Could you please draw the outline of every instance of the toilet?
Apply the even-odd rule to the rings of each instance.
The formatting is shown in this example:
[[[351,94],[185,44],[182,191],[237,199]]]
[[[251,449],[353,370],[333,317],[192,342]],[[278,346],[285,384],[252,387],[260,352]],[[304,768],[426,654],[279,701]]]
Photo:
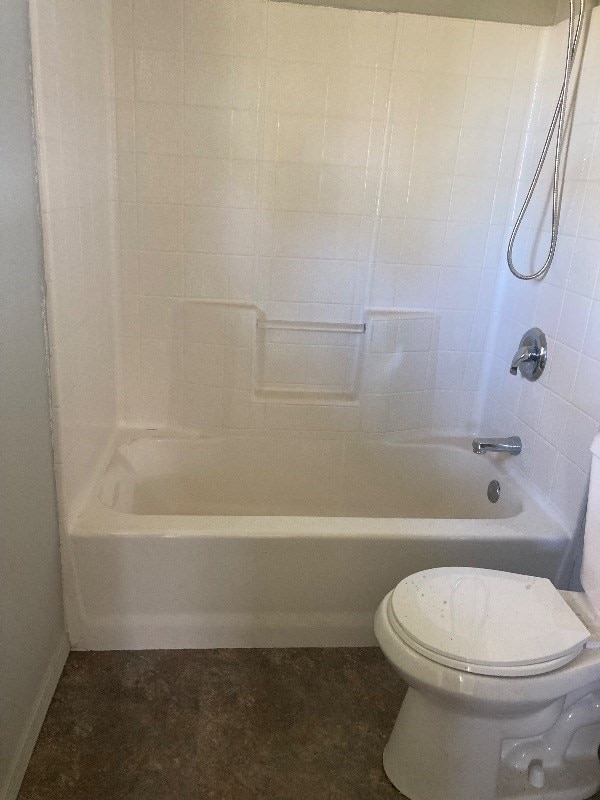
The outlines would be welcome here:
[[[410,800],[523,800],[536,797],[545,800],[584,800],[600,789],[600,474],[600,435],[592,444],[592,465],[581,577],[584,593],[559,591],[546,579],[486,569],[451,567],[426,570],[409,576],[384,598],[376,614],[375,633],[384,654],[409,686],[383,756],[384,770],[395,787]]]

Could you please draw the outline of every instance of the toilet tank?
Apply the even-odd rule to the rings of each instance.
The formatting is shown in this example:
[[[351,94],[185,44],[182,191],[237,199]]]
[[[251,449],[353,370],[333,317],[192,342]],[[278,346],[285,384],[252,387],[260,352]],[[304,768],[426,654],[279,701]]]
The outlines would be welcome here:
[[[581,582],[587,597],[595,612],[596,616],[600,618],[600,434],[594,438],[591,448],[592,454],[592,462],[585,529],[584,546],[581,574]]]

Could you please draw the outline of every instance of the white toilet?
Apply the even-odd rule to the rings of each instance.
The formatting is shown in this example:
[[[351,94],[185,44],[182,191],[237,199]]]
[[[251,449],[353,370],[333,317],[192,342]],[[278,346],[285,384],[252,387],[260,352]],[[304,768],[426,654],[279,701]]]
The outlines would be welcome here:
[[[428,570],[409,576],[384,598],[375,616],[375,634],[384,653],[409,686],[383,757],[384,769],[394,785],[411,800],[517,800],[535,797],[545,800],[585,800],[600,787],[600,483],[600,435],[594,441],[582,570],[583,593],[557,591],[548,580],[491,570],[452,567]]]

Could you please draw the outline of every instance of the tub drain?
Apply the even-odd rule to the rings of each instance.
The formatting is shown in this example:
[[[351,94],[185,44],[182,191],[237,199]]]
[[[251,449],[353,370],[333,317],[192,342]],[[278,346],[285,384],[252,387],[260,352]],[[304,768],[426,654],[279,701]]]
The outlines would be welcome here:
[[[487,495],[488,499],[491,503],[495,503],[499,501],[501,489],[500,484],[497,480],[493,480],[488,484]]]

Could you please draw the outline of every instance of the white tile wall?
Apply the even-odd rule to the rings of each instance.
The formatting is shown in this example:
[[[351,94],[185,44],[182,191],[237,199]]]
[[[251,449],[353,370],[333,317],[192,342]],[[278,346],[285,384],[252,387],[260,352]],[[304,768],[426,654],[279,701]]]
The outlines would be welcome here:
[[[217,4],[203,0],[115,0],[117,128],[122,260],[124,417],[131,422],[163,423],[152,397],[172,393],[173,373],[150,376],[138,362],[149,342],[171,342],[181,297],[254,302],[271,318],[339,322],[363,321],[367,305],[430,310],[438,315],[436,350],[424,357],[429,391],[440,391],[426,425],[467,427],[472,424],[477,370],[484,341],[475,324],[491,224],[503,225],[507,199],[500,187],[512,177],[518,149],[504,145],[508,116],[522,83],[529,83],[536,43],[534,31],[516,26],[405,15],[380,14],[253,0],[231,0]],[[313,386],[309,373],[335,357],[313,349],[315,365],[282,348],[267,356],[268,383]],[[403,421],[400,403],[393,414],[399,428],[425,425],[410,410]],[[416,391],[407,379],[406,362],[396,363],[406,395]]]
[[[499,261],[498,282],[493,305],[493,323],[486,348],[492,363],[488,384],[483,387],[485,399],[482,424],[524,438],[526,457],[515,462],[573,527],[583,509],[590,466],[589,446],[600,425],[600,308],[599,299],[600,239],[598,196],[600,188],[597,157],[600,139],[600,12],[596,8],[592,16],[574,116],[570,150],[566,170],[561,234],[554,264],[543,281],[523,283],[509,275],[502,249]],[[522,170],[515,178],[513,189],[518,209],[528,185],[559,91],[567,32],[565,23],[542,33],[529,139],[525,150]],[[543,328],[548,336],[549,364],[538,384],[508,376],[508,362],[525,330],[533,325]],[[516,259],[523,272],[543,263],[548,240],[549,221],[542,204],[547,197],[543,191],[527,217]],[[542,179],[547,187],[551,176],[547,170]]]
[[[497,267],[499,238],[508,208],[507,190],[518,159],[513,137],[520,135],[526,108],[520,100],[523,89],[531,84],[537,38],[535,29],[510,25],[406,16],[399,19],[397,56],[394,64],[390,110],[390,144],[383,171],[384,182],[377,248],[373,266],[370,303],[434,311],[438,320],[438,342],[429,355],[428,373],[433,396],[430,423],[436,428],[474,429],[478,410],[475,401],[486,331],[489,277]]]
[[[113,57],[110,2],[81,3],[76,0],[31,0],[31,12],[36,118],[47,293],[55,458],[61,516],[66,523],[76,513],[97,463],[116,427],[114,286],[115,264],[115,204],[113,112]],[[119,82],[125,92],[128,64],[117,61],[123,73]]]

